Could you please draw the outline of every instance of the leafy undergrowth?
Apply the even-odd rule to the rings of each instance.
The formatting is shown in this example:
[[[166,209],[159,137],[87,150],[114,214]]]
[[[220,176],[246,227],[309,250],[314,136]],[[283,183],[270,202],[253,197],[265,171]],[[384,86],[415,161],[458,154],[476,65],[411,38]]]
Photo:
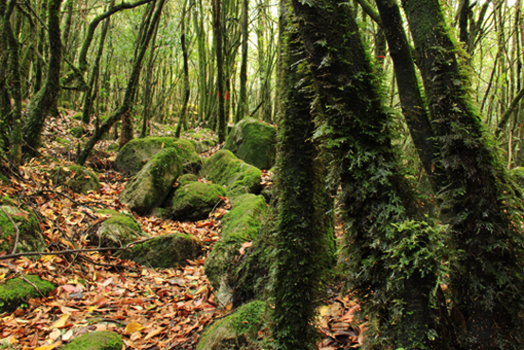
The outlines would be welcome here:
[[[0,183],[0,193],[32,209],[38,216],[40,227],[48,245],[46,252],[39,256],[21,256],[0,260],[0,283],[8,279],[30,274],[54,283],[57,287],[50,296],[31,299],[14,313],[0,315],[0,339],[14,349],[54,349],[84,333],[96,330],[110,330],[121,334],[127,349],[193,349],[206,325],[230,312],[230,307],[221,308],[217,306],[203,267],[206,257],[219,237],[220,220],[230,206],[227,200],[206,220],[194,223],[163,220],[153,216],[135,217],[141,224],[143,230],[153,237],[178,232],[192,234],[204,242],[205,254],[195,261],[187,261],[187,266],[168,269],[153,269],[119,258],[90,246],[87,231],[105,217],[95,209],[105,208],[130,213],[127,207],[118,201],[118,195],[128,180],[110,169],[117,153],[104,151],[112,141],[101,141],[87,164],[99,172],[101,187],[99,191],[76,195],[67,189],[56,185],[50,175],[55,167],[72,165],[77,156],[79,141],[70,136],[68,130],[79,123],[67,116],[50,120],[44,133],[42,155],[21,166],[9,185]],[[318,349],[331,350],[358,346],[363,329],[353,325],[353,314],[358,307],[347,298],[335,297],[332,305],[319,310],[319,328],[324,337]],[[270,178],[265,174],[263,181],[268,183]],[[12,252],[0,252],[4,256]]]

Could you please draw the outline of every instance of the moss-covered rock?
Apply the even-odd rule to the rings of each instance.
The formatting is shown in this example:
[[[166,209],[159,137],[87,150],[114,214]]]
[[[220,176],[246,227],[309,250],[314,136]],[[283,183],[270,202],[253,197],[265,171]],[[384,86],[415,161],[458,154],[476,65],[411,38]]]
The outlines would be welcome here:
[[[92,244],[102,247],[122,247],[134,241],[147,237],[147,236],[142,230],[140,225],[131,215],[127,215],[113,210],[99,210],[99,212],[108,216],[108,218],[90,227],[88,232]]]
[[[258,121],[252,118],[245,118],[236,124],[232,131],[229,135],[224,145],[224,149],[232,151],[237,157],[258,168],[268,170],[274,165],[276,157],[276,128]]]
[[[170,212],[173,219],[181,221],[194,221],[206,219],[211,211],[214,209],[221,200],[220,197],[224,197],[226,195],[226,191],[224,187],[216,184],[203,183],[199,182],[190,182],[178,187],[171,203]]]
[[[220,240],[216,243],[214,248],[208,257],[205,264],[205,271],[207,276],[213,287],[217,292],[217,298],[220,303],[226,305],[232,301],[232,296],[233,290],[228,281],[235,268],[238,259],[240,255],[239,250],[244,242],[253,241],[257,236],[268,211],[268,207],[263,196],[258,196],[251,194],[245,194],[235,199],[232,204],[233,208],[222,218],[222,235]]]
[[[178,150],[178,157],[182,159],[183,165],[188,172],[198,172],[201,165],[201,160],[195,151],[194,147],[190,141],[182,139],[177,139],[170,137],[145,137],[147,138],[134,139],[126,144],[119,152],[115,160],[115,168],[119,171],[128,174],[135,175],[143,168],[145,164],[157,154],[165,149],[174,148]]]
[[[40,297],[40,293],[46,296],[57,287],[50,282],[40,279],[38,276],[32,275],[23,276],[38,288],[38,292],[34,287],[24,279],[18,278],[11,279],[0,285],[0,313],[5,312],[13,312],[19,307],[28,302],[28,299]]]
[[[59,167],[54,170],[53,177],[55,184],[64,186],[70,188],[75,193],[81,193],[85,194],[91,191],[97,191],[100,187],[98,176],[94,171],[79,165],[72,165],[65,167]]]
[[[183,174],[178,180],[179,186],[183,186],[191,182],[196,182],[198,181],[198,177],[196,175],[192,174]]]
[[[184,265],[187,258],[192,260],[202,253],[202,243],[195,237],[188,234],[176,233],[158,237],[139,244],[134,245],[130,251],[123,253],[122,257],[147,266],[162,268],[168,268],[175,267],[180,264]]]
[[[19,233],[17,248],[17,252],[22,252],[39,251],[43,250],[45,246],[45,242],[39,230],[36,219],[32,211],[19,208],[13,204],[10,204],[7,199],[3,199],[0,202],[0,252],[5,251],[9,253],[12,251],[16,237],[17,231],[11,220],[17,225]]]
[[[233,313],[222,319],[214,323],[206,329],[199,341],[196,348],[198,350],[256,350],[262,348],[259,340],[258,333],[262,330],[267,319],[267,309],[265,303],[260,301],[254,301],[241,307]]]
[[[76,338],[71,342],[64,346],[59,349],[63,350],[121,350],[124,345],[120,335],[114,332],[108,331],[94,331],[96,332],[86,333]]]
[[[226,186],[228,190],[227,196],[231,198],[247,193],[256,193],[260,190],[261,175],[261,171],[257,168],[244,162],[238,158],[228,150],[220,150],[207,160],[204,164],[201,171],[201,175],[210,181],[217,184]]]
[[[160,206],[170,191],[177,178],[182,174],[185,160],[186,160],[186,151],[181,148],[176,147],[165,149],[155,155],[127,184],[125,188],[120,194],[120,199],[123,203],[127,203],[130,209],[141,215],[150,213],[153,208]]]
[[[108,152],[111,152],[118,151],[119,147],[119,144],[115,142],[116,143],[112,143],[107,147],[106,151]]]

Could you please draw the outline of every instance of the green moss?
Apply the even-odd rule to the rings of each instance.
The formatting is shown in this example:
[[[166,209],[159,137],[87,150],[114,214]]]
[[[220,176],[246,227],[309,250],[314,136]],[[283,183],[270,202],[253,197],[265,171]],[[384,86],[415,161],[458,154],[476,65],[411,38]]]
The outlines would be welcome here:
[[[183,186],[191,182],[195,182],[198,181],[198,177],[196,175],[192,174],[183,174],[178,180],[180,186]]]
[[[269,169],[274,165],[276,156],[276,128],[260,122],[252,118],[244,118],[235,126],[224,145],[224,149],[232,151],[237,157],[252,165],[261,169]]]
[[[72,136],[79,139],[80,138],[81,138],[84,132],[84,130],[82,126],[77,126],[79,127],[73,127],[70,132]]]
[[[83,113],[82,112],[78,112],[74,115],[73,115],[72,119],[75,120],[82,120]]]
[[[97,212],[111,216],[97,225],[93,226],[93,230],[89,232],[92,243],[105,247],[119,247],[124,246],[147,235],[142,231],[140,224],[131,216],[112,210],[101,209]]]
[[[10,185],[11,183],[11,182],[9,178],[10,177],[5,176],[4,174],[0,173],[0,183],[7,185]]]
[[[166,268],[175,267],[180,264],[185,264],[186,259],[195,259],[201,253],[202,247],[201,242],[191,235],[178,233],[157,237],[146,242],[134,245],[130,252],[125,252],[123,255],[124,258],[130,259],[140,264],[161,268]]]
[[[140,214],[150,213],[153,208],[160,206],[167,195],[176,179],[182,174],[184,158],[179,155],[185,151],[177,147],[164,149],[153,157],[143,169],[130,180],[120,195],[120,200],[128,205],[130,209]]]
[[[40,292],[40,293],[28,282],[20,278],[10,279],[4,284],[0,284],[0,312],[12,312],[18,308],[22,304],[27,302],[31,298],[40,297],[40,294],[47,295],[57,287],[50,282],[42,280],[37,276],[33,275],[26,275],[25,278],[36,286]]]
[[[76,338],[70,343],[66,345],[61,348],[63,350],[121,350],[124,345],[120,335],[114,332],[106,331],[94,331],[96,332],[86,333]]]
[[[258,332],[263,329],[266,313],[266,306],[264,302],[259,301],[255,301],[242,306],[232,314],[223,319],[216,322],[207,328],[197,345],[196,350],[214,350],[253,349],[258,348]]]
[[[240,194],[249,193],[257,193],[260,188],[261,176],[261,171],[257,168],[246,163],[239,159],[227,150],[220,150],[206,161],[202,168],[201,174],[210,181],[222,185],[227,186],[228,190],[228,197],[232,198]]]
[[[66,139],[65,139],[58,137],[54,140],[57,142],[63,144],[69,145],[70,143],[71,142]]]
[[[219,197],[224,197],[226,194],[226,190],[220,185],[197,182],[191,182],[179,187],[176,191],[172,201],[172,212],[174,219],[181,221],[193,221],[205,219],[211,211],[221,200]]]
[[[5,251],[10,253],[12,251],[15,238],[17,232],[11,221],[12,219],[16,224],[19,231],[19,238],[17,248],[17,252],[41,251],[44,247],[44,241],[39,231],[36,219],[33,213],[27,210],[21,209],[14,205],[6,204],[13,201],[3,199],[4,204],[0,205],[3,210],[0,210],[0,252]]]
[[[107,151],[109,152],[118,151],[119,147],[118,142],[117,144],[116,142],[111,144],[107,147]]]
[[[197,172],[201,162],[190,141],[182,139],[177,139],[170,137],[145,137],[147,138],[134,139],[126,144],[119,152],[115,160],[115,168],[119,171],[132,174],[138,173],[148,161],[161,151],[167,149],[176,149],[177,155],[182,161],[188,172],[195,168]]]
[[[231,274],[234,269],[235,262],[240,254],[239,251],[243,242],[252,241],[257,237],[268,210],[265,200],[262,196],[258,196],[251,194],[245,194],[233,200],[233,209],[226,214],[222,220],[222,236],[219,242],[216,243],[214,249],[210,254],[205,264],[205,273],[215,289],[220,289],[220,284]]]

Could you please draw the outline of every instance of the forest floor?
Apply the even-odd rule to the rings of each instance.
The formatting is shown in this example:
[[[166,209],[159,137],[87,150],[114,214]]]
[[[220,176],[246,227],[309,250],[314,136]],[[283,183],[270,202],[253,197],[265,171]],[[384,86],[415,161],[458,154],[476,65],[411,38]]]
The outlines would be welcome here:
[[[35,257],[22,256],[11,259],[1,259],[7,252],[0,252],[0,282],[25,275],[36,275],[55,284],[57,288],[49,296],[29,300],[28,304],[12,313],[0,315],[0,339],[12,349],[52,350],[86,332],[97,330],[109,330],[121,334],[127,349],[194,349],[205,326],[233,311],[230,305],[222,308],[216,305],[211,287],[205,275],[203,266],[207,256],[220,236],[220,220],[230,206],[227,200],[205,220],[194,222],[180,222],[160,219],[154,216],[134,216],[141,224],[144,231],[153,237],[176,232],[184,232],[198,237],[204,244],[206,254],[182,267],[166,269],[153,269],[100,252],[88,251],[53,255],[44,253]],[[72,193],[65,188],[55,185],[49,174],[56,167],[74,164],[80,141],[70,135],[71,128],[81,124],[71,118],[72,111],[66,115],[48,120],[43,136],[42,156],[33,159],[19,168],[19,173],[12,177],[10,185],[0,185],[0,196],[8,195],[35,211],[39,219],[41,231],[49,245],[48,252],[96,248],[90,246],[87,233],[89,228],[106,218],[95,210],[102,208],[132,213],[117,199],[128,179],[111,169],[117,153],[104,151],[112,141],[101,141],[86,165],[98,171],[101,184],[101,190],[84,195]],[[353,315],[359,306],[351,300],[334,293],[330,302],[319,309],[318,325],[322,338],[318,345],[320,350],[332,350],[358,348],[362,342],[364,326],[354,324]],[[263,181],[268,181],[267,172]]]

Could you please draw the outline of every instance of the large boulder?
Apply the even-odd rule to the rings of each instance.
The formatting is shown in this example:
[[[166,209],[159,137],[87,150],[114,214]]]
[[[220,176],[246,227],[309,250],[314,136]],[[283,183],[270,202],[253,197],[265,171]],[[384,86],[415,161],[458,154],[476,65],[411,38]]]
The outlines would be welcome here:
[[[77,165],[72,165],[65,167],[58,167],[53,172],[53,180],[57,185],[61,185],[70,189],[75,193],[81,193],[85,194],[91,191],[96,191],[100,188],[100,184],[98,176],[95,172],[85,167]]]
[[[40,251],[45,248],[45,241],[39,230],[38,224],[32,211],[19,208],[8,200],[0,201],[0,252],[4,252],[10,253],[13,249],[18,227],[18,239],[16,252],[23,252]],[[15,229],[13,223],[17,224]]]
[[[226,197],[226,189],[222,186],[215,184],[196,182],[190,182],[180,186],[179,186],[174,195],[171,206],[168,210],[174,220],[183,221],[196,221],[206,219],[211,211],[219,204],[222,199],[220,197]]]
[[[177,139],[170,137],[147,137],[145,138],[134,139],[126,144],[119,152],[115,160],[115,169],[123,173],[133,175],[137,174],[155,155],[164,150],[170,148],[178,148],[181,156],[183,152],[184,165],[189,171],[193,170],[197,172],[201,164],[201,160],[196,153],[193,145],[189,140]]]
[[[59,349],[63,350],[120,350],[125,347],[122,339],[120,335],[114,332],[108,331],[94,331],[96,332],[85,333],[80,336],[76,338],[71,342],[64,346]]]
[[[130,259],[140,264],[157,268],[170,268],[185,264],[186,259],[194,259],[202,253],[202,243],[195,237],[189,234],[175,233],[157,237],[139,244],[134,245],[130,251],[123,254],[122,258]]]
[[[196,350],[256,350],[264,348],[259,340],[259,333],[263,328],[268,314],[265,303],[261,301],[254,301],[241,307],[233,313],[220,320],[217,321],[207,328],[197,343]]]
[[[216,293],[217,301],[223,305],[227,305],[232,301],[233,293],[233,288],[229,285],[228,281],[234,271],[236,263],[240,256],[240,250],[244,242],[252,242],[257,236],[268,211],[268,207],[263,196],[257,196],[253,194],[245,194],[238,197],[232,202],[233,208],[223,217],[222,222],[221,237],[206,260],[205,265],[205,272]]]
[[[147,237],[147,236],[142,230],[140,225],[131,215],[127,215],[113,210],[109,210],[101,209],[100,213],[108,216],[105,220],[101,221],[89,228],[88,232],[92,244],[102,247],[122,247],[137,240]]]
[[[245,118],[236,124],[225,142],[224,149],[229,150],[239,158],[252,165],[260,169],[268,170],[274,165],[276,157],[276,128],[258,121],[252,118]]]
[[[40,296],[42,295],[46,296],[57,287],[50,282],[41,279],[35,275],[27,275],[22,278],[17,278],[11,279],[0,285],[0,314],[4,312],[13,312],[21,305],[28,302],[32,298],[42,297]],[[37,291],[34,286],[38,287]]]
[[[128,204],[130,209],[141,215],[150,213],[153,208],[160,206],[170,191],[175,181],[183,172],[185,164],[192,159],[194,154],[197,156],[188,140],[185,146],[181,145],[171,148],[164,149],[158,153],[129,181],[119,197],[121,202]]]
[[[227,187],[227,196],[231,198],[247,193],[256,193],[260,190],[261,172],[258,168],[248,164],[237,158],[234,154],[227,150],[220,150],[207,160],[202,167],[201,176],[212,182]]]

